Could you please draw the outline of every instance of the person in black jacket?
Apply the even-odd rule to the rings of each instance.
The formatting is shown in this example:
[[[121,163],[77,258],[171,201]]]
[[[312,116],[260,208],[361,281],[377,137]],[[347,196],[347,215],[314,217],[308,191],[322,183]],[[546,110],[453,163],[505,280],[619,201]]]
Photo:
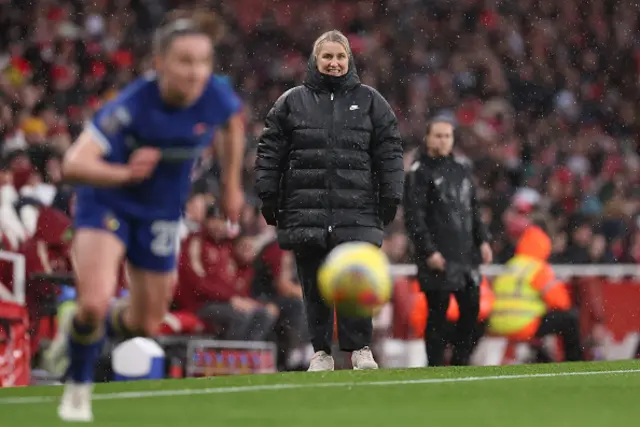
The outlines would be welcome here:
[[[368,242],[380,246],[383,238],[383,227],[393,220],[402,198],[404,176],[401,140],[395,115],[386,100],[374,89],[360,83],[346,36],[337,31],[328,31],[315,42],[304,84],[287,91],[278,99],[266,118],[264,130],[258,145],[256,164],[256,190],[262,202],[262,213],[268,223],[278,227],[278,240],[281,248],[294,251],[299,276],[303,289],[308,325],[315,352],[309,371],[332,370],[334,366],[331,350],[334,313],[322,300],[317,287],[317,271],[329,251],[341,243],[356,241]],[[341,350],[351,352],[354,369],[373,369],[378,368],[369,349],[372,332],[372,320],[343,317],[338,312],[338,337]]]
[[[433,366],[442,365],[446,343],[446,318],[451,292],[454,294],[461,310],[454,338],[454,350],[451,363],[457,365],[467,364],[474,345],[473,338],[479,310],[480,290],[480,275],[477,269],[480,259],[485,263],[493,261],[486,228],[482,222],[470,168],[457,161],[451,153],[454,139],[452,123],[437,118],[428,125],[424,146],[420,148],[418,157],[411,167],[406,179],[404,203],[406,228],[414,249],[414,260],[418,268],[418,279],[428,301],[428,319],[425,333],[426,347],[429,364]]]

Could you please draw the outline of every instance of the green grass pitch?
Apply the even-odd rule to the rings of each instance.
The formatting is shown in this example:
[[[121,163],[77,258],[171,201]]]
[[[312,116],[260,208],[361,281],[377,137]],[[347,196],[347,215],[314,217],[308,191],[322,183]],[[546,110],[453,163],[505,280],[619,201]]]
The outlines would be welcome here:
[[[146,381],[97,385],[95,394],[93,426],[116,427],[217,427],[252,426],[303,427],[338,426],[397,427],[401,426],[492,427],[586,427],[632,426],[640,423],[640,361],[577,363],[497,367],[438,368],[368,371],[340,371],[329,373],[295,373],[182,380]],[[57,420],[56,406],[61,387],[0,388],[0,427],[50,427],[68,425]]]

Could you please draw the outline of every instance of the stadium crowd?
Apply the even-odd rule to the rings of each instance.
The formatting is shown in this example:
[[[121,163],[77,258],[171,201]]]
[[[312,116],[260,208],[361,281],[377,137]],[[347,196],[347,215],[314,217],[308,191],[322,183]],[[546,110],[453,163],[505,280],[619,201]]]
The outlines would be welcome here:
[[[553,240],[552,262],[581,264],[592,263],[640,263],[640,59],[640,12],[633,0],[526,0],[515,2],[492,0],[447,0],[313,1],[313,14],[309,14],[309,2],[240,0],[196,2],[219,11],[230,28],[217,53],[217,69],[237,87],[245,105],[248,140],[244,175],[247,200],[240,238],[226,244],[216,209],[208,207],[217,195],[215,152],[206,152],[194,171],[193,193],[188,203],[183,230],[183,256],[189,263],[189,279],[180,284],[177,302],[192,311],[202,310],[201,302],[226,302],[243,314],[260,309],[260,324],[274,324],[263,319],[277,316],[284,306],[276,294],[289,301],[300,298],[300,290],[286,273],[295,271],[285,255],[268,245],[275,234],[262,220],[252,188],[256,143],[268,109],[282,92],[303,80],[311,43],[320,32],[335,27],[349,35],[362,81],[379,89],[392,105],[399,119],[405,147],[405,167],[410,167],[415,147],[421,143],[428,118],[445,116],[457,124],[455,154],[473,162],[485,222],[489,225],[496,262],[505,262],[513,255],[516,239],[530,222],[544,222]],[[67,251],[69,219],[73,214],[73,189],[61,182],[60,159],[89,117],[127,82],[150,69],[149,36],[168,9],[190,3],[185,1],[105,0],[0,0],[0,227],[3,249],[25,252],[29,271],[69,271]],[[400,212],[388,230],[383,247],[394,263],[406,263],[410,254]],[[216,280],[226,277],[205,301],[180,301],[207,275]],[[52,291],[41,283],[29,283],[29,304],[39,308]],[[271,278],[271,289],[252,292],[255,274]],[[193,235],[203,224],[207,243],[203,247]],[[252,320],[246,316],[229,320],[239,325]],[[239,326],[235,331],[241,338],[253,338]],[[292,303],[286,311],[295,317],[301,315]],[[262,271],[270,262],[276,270]],[[10,274],[2,281],[10,285]]]

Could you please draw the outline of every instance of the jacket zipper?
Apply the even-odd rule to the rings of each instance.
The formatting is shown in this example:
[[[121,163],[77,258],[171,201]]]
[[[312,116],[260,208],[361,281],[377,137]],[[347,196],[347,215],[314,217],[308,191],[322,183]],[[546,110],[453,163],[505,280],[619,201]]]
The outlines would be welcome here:
[[[333,179],[334,159],[335,155],[334,150],[334,132],[335,116],[334,93],[330,93],[331,107],[331,125],[329,135],[329,149],[330,153],[329,160],[329,165],[327,173],[327,184],[328,192],[327,196],[329,224],[327,229],[329,234],[333,232],[333,216],[331,202],[332,185]]]

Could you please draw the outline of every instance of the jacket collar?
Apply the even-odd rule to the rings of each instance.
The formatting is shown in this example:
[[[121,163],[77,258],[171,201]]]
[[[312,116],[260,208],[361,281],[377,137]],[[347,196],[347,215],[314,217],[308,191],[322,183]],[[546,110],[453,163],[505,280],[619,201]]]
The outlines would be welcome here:
[[[426,147],[420,147],[420,155],[419,155],[421,162],[434,166],[444,164],[455,159],[452,153],[446,156],[433,157],[428,154]]]
[[[339,76],[333,76],[321,73],[317,68],[316,57],[312,54],[309,58],[308,63],[307,75],[303,85],[316,92],[333,93],[341,93],[346,92],[361,84],[356,68],[354,59],[352,55],[349,56],[349,68],[346,74]]]

